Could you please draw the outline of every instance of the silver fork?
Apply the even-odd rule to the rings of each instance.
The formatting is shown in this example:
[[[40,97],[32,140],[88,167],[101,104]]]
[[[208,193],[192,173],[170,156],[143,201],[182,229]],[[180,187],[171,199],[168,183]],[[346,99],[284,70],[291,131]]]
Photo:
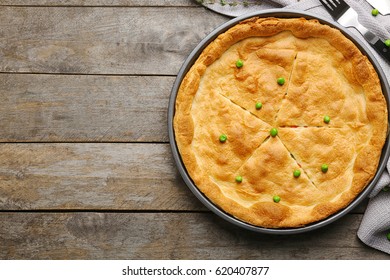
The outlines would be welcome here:
[[[388,61],[390,61],[390,49],[380,40],[381,39],[358,22],[358,15],[356,11],[349,6],[345,1],[341,0],[319,0],[335,20],[340,24],[345,27],[352,27],[359,31],[363,36],[377,52],[381,55]]]

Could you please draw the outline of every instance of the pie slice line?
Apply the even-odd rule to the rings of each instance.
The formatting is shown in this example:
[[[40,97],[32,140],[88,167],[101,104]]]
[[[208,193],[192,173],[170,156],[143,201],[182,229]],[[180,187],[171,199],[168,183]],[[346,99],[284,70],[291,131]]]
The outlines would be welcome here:
[[[299,128],[299,130],[289,129],[282,131],[285,138],[283,143],[291,152],[294,156],[297,162],[306,172],[313,183],[323,191],[329,202],[332,203],[339,200],[340,196],[346,197],[351,195],[349,190],[353,187],[353,176],[349,175],[355,172],[357,158],[365,144],[370,139],[367,139],[367,129],[362,129],[357,136],[352,138],[348,137],[348,132],[350,128],[347,126],[343,128]],[[318,154],[312,154],[308,153],[305,147],[306,145],[315,146]],[[329,171],[322,171],[320,165],[324,163],[329,164]],[[308,156],[314,161],[308,160]]]
[[[309,174],[306,170],[305,163],[301,160],[297,159],[297,158],[294,154],[287,146],[282,139],[278,136],[281,142],[285,147],[288,152],[289,152],[291,156],[301,168],[302,170],[314,186],[318,189],[320,189],[319,188],[315,182],[313,180]],[[324,129],[337,130],[342,128],[336,127],[316,126],[299,126],[295,127],[291,126],[284,126],[281,128],[288,128],[292,129],[303,128],[319,128]],[[356,157],[350,162],[350,166],[346,169],[350,169],[353,168],[354,162],[355,164]],[[348,124],[347,126],[346,124],[345,128],[349,128]]]
[[[277,137],[278,137],[281,143],[282,143],[286,150],[299,167],[300,167],[305,175],[313,185],[315,187],[318,189],[319,189],[318,187],[313,181],[309,175],[306,171],[303,166],[295,157],[285,145],[280,137],[276,136]],[[258,149],[260,149],[263,144],[270,139],[271,136],[268,136],[254,149],[252,153],[242,164],[242,165],[233,172],[234,173],[238,175],[241,175],[237,173],[254,155]]]
[[[311,177],[307,172],[304,167],[296,158],[293,153],[289,150],[280,137],[279,138],[280,140],[283,145],[289,153],[290,155],[301,169],[302,169],[303,172],[309,180],[313,185],[315,187],[319,190],[319,188],[314,182]]]
[[[273,203],[273,197],[281,195],[282,200],[279,205],[282,207],[294,207],[290,200],[300,201],[298,207],[310,207],[310,204],[314,207],[315,203],[311,204],[308,200],[310,194],[320,196],[321,191],[316,188],[310,181],[307,176],[303,173],[298,177],[293,177],[293,171],[300,167],[291,157],[287,150],[281,142],[280,137],[269,137],[267,141],[264,141],[263,145],[255,151],[253,156],[246,161],[239,169],[237,175],[243,176],[243,181],[237,182],[216,180],[215,178],[211,178],[219,187],[226,196],[235,201],[240,201],[239,203],[246,206],[248,209],[255,205],[259,206],[265,203]],[[280,166],[282,174],[274,178],[272,174],[276,164],[277,167],[280,160],[286,163]],[[262,155],[265,153],[269,159],[263,160]],[[261,176],[261,181],[256,180],[257,176]],[[296,193],[293,186],[297,187]]]
[[[279,138],[281,142],[294,160],[297,164],[302,170],[309,180],[313,185],[315,188],[320,189],[318,187],[307,172],[304,167],[304,166],[305,165],[298,161],[294,155],[287,147],[279,136]],[[268,123],[260,118],[249,110],[243,107],[228,97],[219,92],[218,93],[218,94],[237,106],[243,110],[248,112],[254,117],[259,119],[265,123]],[[263,140],[253,151],[251,155],[243,162],[241,166],[234,171],[234,173],[238,173],[236,172],[241,169],[242,166],[246,164],[255,153],[257,149],[259,149],[263,143],[264,143],[272,136],[269,136]],[[283,99],[287,96],[288,92],[288,87],[291,81],[291,77],[295,68],[296,60],[298,53],[295,56],[290,74],[289,75],[288,83],[285,94],[284,93]],[[326,126],[302,126],[305,127],[322,127],[326,128]],[[291,126],[281,126],[283,127],[291,128],[295,128],[297,127]],[[275,121],[277,118],[277,113],[275,116]],[[279,109],[277,112],[279,112],[280,108]],[[299,127],[303,127],[301,126],[296,126]],[[336,127],[331,127],[334,128]]]
[[[246,57],[240,53],[236,54],[238,60],[232,58],[220,57],[213,69],[214,73],[218,73],[227,78],[222,81],[218,80],[210,69],[206,70],[204,74],[212,77],[207,86],[213,87],[222,95],[226,97],[239,106],[255,115],[262,120],[270,124],[274,123],[276,113],[285,94],[287,84],[277,84],[277,79],[282,77],[288,79],[290,78],[296,55],[296,51],[288,48],[284,49],[282,54],[269,52],[269,48],[261,48],[265,52],[258,55],[257,51],[252,53],[252,56]],[[255,67],[261,64],[263,68],[257,69],[261,72],[252,72],[248,70],[251,65]],[[255,110],[255,106],[256,102],[262,102],[264,106],[260,109]],[[268,65],[274,69],[277,75],[273,76],[266,66]],[[240,61],[241,57],[245,58],[243,66],[237,66],[237,61]],[[232,81],[237,81],[239,86],[231,85]],[[243,48],[247,47],[244,44]],[[239,52],[235,49],[234,52]]]
[[[253,116],[263,122],[270,126],[271,126],[271,125],[259,117],[249,110],[243,107],[228,97],[219,92],[217,92],[218,94],[226,99],[243,110],[244,111],[248,112]]]
[[[288,82],[285,93],[282,98],[280,105],[274,117],[274,122],[277,123],[278,116],[279,112],[280,111],[282,107],[283,101],[286,97],[288,94],[288,90],[291,83],[291,81],[292,75],[296,66],[297,57],[298,55],[298,51],[295,55],[292,65],[291,72],[290,70]]]
[[[242,167],[243,166],[253,157],[257,150],[261,148],[261,146],[269,140],[271,136],[267,136],[253,151],[251,155],[244,161],[243,162],[234,172],[236,174]],[[239,175],[238,173],[237,175]]]

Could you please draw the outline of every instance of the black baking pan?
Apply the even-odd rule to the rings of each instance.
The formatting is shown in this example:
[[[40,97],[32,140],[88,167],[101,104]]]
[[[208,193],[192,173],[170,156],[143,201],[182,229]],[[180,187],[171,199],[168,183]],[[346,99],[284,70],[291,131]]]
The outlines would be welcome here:
[[[188,71],[206,46],[216,38],[220,34],[224,32],[241,21],[253,17],[263,17],[296,18],[303,17],[307,19],[316,19],[320,22],[340,30],[345,36],[355,43],[355,44],[369,59],[378,73],[381,82],[382,90],[386,99],[388,111],[389,111],[389,95],[390,93],[389,86],[384,73],[380,65],[371,52],[358,38],[347,29],[332,21],[310,13],[300,11],[281,9],[271,9],[253,13],[249,13],[233,19],[223,24],[217,28],[202,40],[189,55],[182,66],[178,74],[172,89],[169,102],[168,115],[168,128],[169,138],[174,160],[181,175],[185,183],[199,200],[210,210],[222,218],[236,226],[261,233],[276,234],[292,234],[305,232],[317,229],[327,225],[339,219],[349,212],[367,197],[378,181],[386,166],[390,153],[390,148],[388,136],[383,148],[377,172],[372,180],[366,187],[347,207],[323,220],[298,228],[266,228],[252,225],[238,219],[223,211],[209,200],[197,187],[193,182],[187,172],[182,160],[176,144],[173,125],[173,120],[175,112],[175,107],[176,97],[182,80]]]

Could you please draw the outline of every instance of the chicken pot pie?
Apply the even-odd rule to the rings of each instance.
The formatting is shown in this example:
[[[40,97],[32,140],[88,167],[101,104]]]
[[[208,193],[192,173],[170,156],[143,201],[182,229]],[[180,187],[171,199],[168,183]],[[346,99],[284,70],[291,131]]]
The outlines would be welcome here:
[[[241,22],[221,34],[205,48],[183,79],[177,93],[173,123],[176,143],[187,172],[199,190],[210,200],[225,212],[249,224],[269,228],[291,228],[300,227],[324,219],[345,207],[365,188],[375,175],[387,133],[387,107],[378,76],[373,66],[357,47],[338,30],[314,20],[299,18],[264,18],[254,17]]]

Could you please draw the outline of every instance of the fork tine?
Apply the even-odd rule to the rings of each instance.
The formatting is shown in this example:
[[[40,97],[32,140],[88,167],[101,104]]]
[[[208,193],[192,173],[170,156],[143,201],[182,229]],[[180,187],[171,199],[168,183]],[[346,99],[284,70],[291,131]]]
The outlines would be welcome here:
[[[329,6],[330,4],[331,8],[336,9],[337,9],[338,5],[339,4],[337,0],[328,0],[327,2]]]
[[[329,13],[335,18],[339,18],[345,11],[349,9],[349,5],[343,0],[320,0],[320,1]]]
[[[329,12],[333,12],[334,8],[331,6],[331,2],[329,1],[324,0],[320,0],[320,1],[323,5]]]
[[[341,9],[345,9],[349,8],[349,5],[343,0],[334,0],[332,1],[337,3],[334,3],[337,7]]]

